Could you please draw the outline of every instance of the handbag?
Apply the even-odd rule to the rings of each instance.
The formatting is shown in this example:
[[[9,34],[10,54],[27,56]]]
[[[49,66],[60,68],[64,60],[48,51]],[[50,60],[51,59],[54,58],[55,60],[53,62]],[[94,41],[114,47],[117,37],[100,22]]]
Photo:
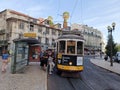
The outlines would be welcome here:
[[[11,59],[10,57],[7,59],[7,63],[9,63]]]

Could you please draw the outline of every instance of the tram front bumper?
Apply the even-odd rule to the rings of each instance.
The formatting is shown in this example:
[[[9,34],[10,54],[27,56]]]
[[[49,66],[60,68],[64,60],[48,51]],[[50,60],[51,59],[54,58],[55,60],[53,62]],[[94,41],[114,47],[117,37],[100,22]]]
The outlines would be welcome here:
[[[57,65],[57,68],[64,71],[82,71],[83,69],[83,65],[77,66],[71,66],[61,65]]]

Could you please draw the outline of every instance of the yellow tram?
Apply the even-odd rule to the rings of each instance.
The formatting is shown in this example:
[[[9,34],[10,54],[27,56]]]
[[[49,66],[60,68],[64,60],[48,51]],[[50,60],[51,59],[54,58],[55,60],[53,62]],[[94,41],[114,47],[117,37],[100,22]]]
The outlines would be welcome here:
[[[58,73],[65,72],[79,72],[83,70],[84,66],[83,67],[84,55],[84,39],[80,32],[81,31],[63,31],[62,35],[59,38],[58,36],[57,43],[57,58],[56,65]]]

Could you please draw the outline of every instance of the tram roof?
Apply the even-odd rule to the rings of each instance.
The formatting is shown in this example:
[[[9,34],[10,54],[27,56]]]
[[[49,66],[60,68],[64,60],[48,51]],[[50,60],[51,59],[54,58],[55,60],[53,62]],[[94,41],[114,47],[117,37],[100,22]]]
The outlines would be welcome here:
[[[75,35],[82,36],[81,32],[77,30],[73,30],[69,31],[65,30],[67,31],[62,31],[62,35],[69,35],[70,34]]]
[[[67,34],[65,35],[61,35],[63,36],[58,37],[58,39],[75,39],[84,40],[83,36],[76,35],[70,34],[69,35]]]

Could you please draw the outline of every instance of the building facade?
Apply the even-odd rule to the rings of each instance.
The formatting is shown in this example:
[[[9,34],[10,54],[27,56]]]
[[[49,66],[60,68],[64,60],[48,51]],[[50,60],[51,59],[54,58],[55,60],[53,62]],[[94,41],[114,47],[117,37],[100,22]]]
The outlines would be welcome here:
[[[52,25],[52,27],[47,24],[48,21],[47,20],[43,20],[41,23],[40,19],[37,19],[21,13],[19,12],[17,12],[13,10],[5,9],[7,10],[5,10],[1,12],[0,13],[0,24],[1,22],[0,27],[0,51],[2,51],[4,49],[12,49],[14,47],[13,42],[14,39],[21,38],[35,38],[39,40],[40,44],[40,46],[44,49],[51,48],[55,47],[54,46],[55,41],[60,34],[61,34],[62,31],[59,24],[57,28],[57,24],[54,28]]]
[[[45,19],[42,18],[38,19],[32,17],[19,12],[17,12],[13,10],[6,9],[6,10],[0,12],[0,46],[0,55],[3,49],[10,49],[14,48],[14,45],[13,40],[19,38],[37,38],[40,43],[40,47],[41,45],[42,49],[53,48],[51,49],[55,48],[55,42],[59,35],[61,35],[63,29],[61,28],[61,24],[55,24],[51,26],[50,24],[49,26],[49,20]],[[85,40],[85,51],[93,53],[94,51],[98,51],[102,50],[103,51],[104,44],[103,37],[102,33],[98,30],[93,28],[86,25],[74,24],[72,24],[68,29],[68,30],[72,30],[76,29],[80,31],[83,35]]]
[[[103,49],[104,45],[103,36],[101,32],[99,30],[95,29],[92,27],[87,26],[87,25],[73,24],[71,26],[72,31],[73,30],[77,29],[77,30],[81,31],[82,35],[83,34],[85,41],[85,49],[86,53],[93,53],[102,51],[103,53],[104,49],[104,47]]]

